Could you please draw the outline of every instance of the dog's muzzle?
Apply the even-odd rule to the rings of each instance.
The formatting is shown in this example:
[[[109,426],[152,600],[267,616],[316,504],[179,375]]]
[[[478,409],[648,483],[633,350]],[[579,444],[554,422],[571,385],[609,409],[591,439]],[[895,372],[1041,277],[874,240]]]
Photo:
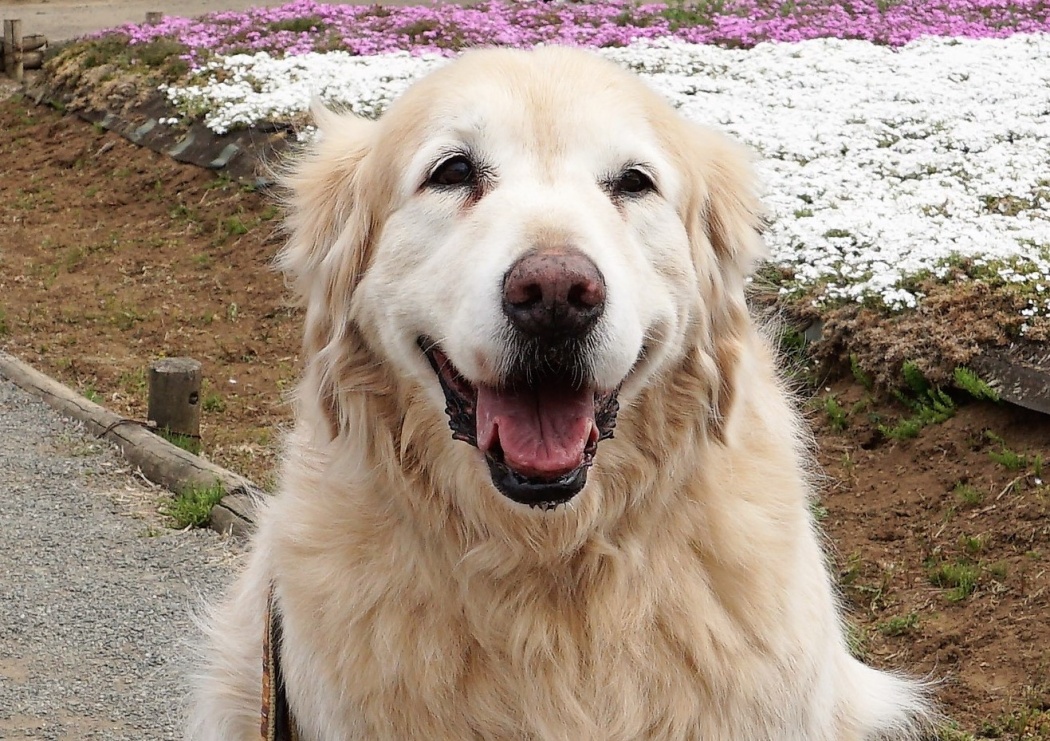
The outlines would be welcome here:
[[[616,391],[600,392],[590,385],[577,386],[569,381],[548,375],[532,383],[517,383],[501,388],[472,384],[463,377],[440,349],[421,341],[421,345],[440,382],[446,401],[446,409],[453,438],[473,445],[483,453],[495,488],[513,501],[545,509],[553,508],[570,500],[584,487],[600,441],[612,437],[619,405]]]
[[[584,487],[600,441],[612,436],[618,410],[617,390],[597,390],[583,361],[591,332],[605,310],[605,282],[591,259],[570,247],[531,251],[516,262],[503,278],[502,309],[510,327],[511,367],[500,386],[473,384],[456,369],[444,352],[424,338],[419,343],[441,383],[453,437],[476,446],[485,456],[494,486],[511,500],[541,508],[553,508],[570,500]]]

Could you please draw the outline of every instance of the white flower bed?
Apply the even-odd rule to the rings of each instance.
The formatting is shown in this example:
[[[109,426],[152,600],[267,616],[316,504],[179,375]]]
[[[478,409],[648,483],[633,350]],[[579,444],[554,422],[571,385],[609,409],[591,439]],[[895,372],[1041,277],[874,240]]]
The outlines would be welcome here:
[[[776,263],[792,269],[796,279],[785,291],[821,286],[821,300],[877,300],[892,308],[913,307],[920,298],[909,287],[917,275],[947,276],[950,265],[964,259],[1032,292],[1026,317],[1050,316],[1050,63],[1050,35],[1019,35],[1000,40],[924,39],[897,50],[858,41],[819,40],[793,44],[764,44],[747,51],[662,41],[600,52],[641,74],[690,118],[719,127],[757,150],[772,222],[767,237]],[[329,52],[275,60],[267,54],[227,57],[205,69],[197,86],[167,89],[170,100],[183,110],[202,112],[215,132],[265,119],[282,119],[304,112],[314,97],[373,117],[413,81],[446,60],[400,54],[364,58]]]

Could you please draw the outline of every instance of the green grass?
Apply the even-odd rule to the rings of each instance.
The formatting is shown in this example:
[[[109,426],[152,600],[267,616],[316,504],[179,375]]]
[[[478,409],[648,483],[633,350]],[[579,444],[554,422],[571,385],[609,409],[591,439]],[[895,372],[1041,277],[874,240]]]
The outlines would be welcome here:
[[[0,337],[7,337],[10,333],[10,327],[8,323],[6,311],[4,309],[0,309]]]
[[[227,236],[239,236],[247,233],[249,229],[238,216],[233,216],[226,219],[223,226]]]
[[[870,375],[864,371],[860,364],[856,354],[850,354],[850,364],[851,372],[855,380],[864,388],[869,392],[873,390],[874,384]]]
[[[961,561],[953,564],[949,563],[942,563],[930,568],[928,574],[930,581],[933,585],[948,590],[945,595],[949,601],[958,602],[967,599],[976,589],[980,573],[979,567],[973,564]]]
[[[956,387],[965,392],[976,400],[986,400],[996,402],[1000,400],[998,392],[981,379],[972,371],[964,367],[956,367],[953,373],[953,379]]]
[[[158,429],[157,434],[164,439],[176,446],[194,455],[199,455],[202,449],[202,444],[200,438],[172,432],[166,429]]]
[[[904,635],[914,630],[918,626],[919,620],[918,613],[912,612],[906,615],[893,617],[877,625],[879,632],[888,637],[896,637]]]
[[[820,500],[815,497],[810,500],[809,505],[810,512],[813,518],[816,522],[820,522],[827,518],[829,513],[828,509],[824,506]]]
[[[830,426],[835,430],[840,431],[845,430],[848,426],[847,412],[839,403],[833,394],[829,394],[824,398],[823,408],[828,418]]]
[[[989,457],[998,464],[1011,471],[1019,471],[1025,469],[1029,463],[1028,457],[1006,447],[1006,446],[999,437],[1000,448],[998,451],[994,450],[988,451]]]
[[[128,395],[135,397],[145,394],[147,387],[146,373],[144,369],[140,368],[131,371],[126,371],[120,375],[118,382]]]
[[[947,393],[927,380],[914,362],[906,361],[902,367],[904,389],[895,391],[894,395],[899,402],[911,410],[911,416],[901,420],[895,425],[878,424],[878,429],[885,435],[893,439],[902,440],[913,438],[926,426],[943,422],[952,417],[956,411],[956,404]]]
[[[971,507],[979,505],[983,500],[984,494],[974,486],[960,482],[959,481],[954,488],[954,493],[961,503]]]
[[[171,501],[163,505],[161,509],[162,513],[172,519],[174,528],[181,529],[192,527],[202,527],[208,523],[212,508],[221,500],[225,493],[221,484],[217,483],[209,487],[192,487],[175,495]]]
[[[937,729],[934,741],[976,741],[976,737],[969,733],[959,729],[957,723],[951,722],[950,725],[943,725]]]
[[[851,655],[859,660],[863,660],[867,658],[868,652],[868,646],[870,638],[866,628],[847,619],[845,623],[846,640],[848,649]]]
[[[202,401],[202,409],[207,412],[214,413],[220,413],[226,410],[226,404],[222,396],[215,392],[210,392],[205,395]]]

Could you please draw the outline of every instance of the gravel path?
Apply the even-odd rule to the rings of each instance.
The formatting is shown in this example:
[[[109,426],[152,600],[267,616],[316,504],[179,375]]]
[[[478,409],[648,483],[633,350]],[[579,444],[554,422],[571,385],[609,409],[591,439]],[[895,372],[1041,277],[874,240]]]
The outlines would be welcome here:
[[[177,532],[166,528],[156,506],[166,494],[136,479],[113,448],[94,439],[38,401],[0,378],[0,739],[71,739],[163,740],[180,738],[179,719],[183,670],[196,637],[191,615],[202,595],[215,595],[228,580],[238,558],[235,545],[210,531]]]

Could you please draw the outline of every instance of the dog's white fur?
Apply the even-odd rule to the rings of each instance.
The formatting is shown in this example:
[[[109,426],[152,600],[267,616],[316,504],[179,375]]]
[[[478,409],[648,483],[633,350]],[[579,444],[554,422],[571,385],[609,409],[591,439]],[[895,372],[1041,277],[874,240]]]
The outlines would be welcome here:
[[[775,371],[773,353],[747,315],[744,280],[762,254],[759,213],[745,156],[720,135],[687,122],[633,76],[582,51],[472,51],[414,86],[378,123],[319,111],[320,140],[289,174],[290,240],[281,260],[306,304],[305,369],[279,493],[261,509],[249,564],[229,597],[209,617],[210,644],[193,703],[190,737],[196,741],[245,741],[258,738],[263,614],[271,583],[284,615],[283,656],[290,702],[304,741],[399,739],[818,741],[914,737],[928,715],[920,685],[861,665],[847,652],[837,600],[811,516],[804,433]],[[608,301],[589,360],[602,389],[623,383],[616,438],[600,444],[587,487],[568,504],[547,512],[515,504],[495,491],[478,450],[449,436],[440,384],[415,343],[421,335],[435,339],[468,379],[495,384],[508,363],[499,279],[522,253],[548,243],[569,243],[591,258],[606,278]],[[465,147],[492,169],[488,190],[475,202],[421,186],[441,157]],[[659,192],[619,201],[601,184],[623,166],[648,166]]]

